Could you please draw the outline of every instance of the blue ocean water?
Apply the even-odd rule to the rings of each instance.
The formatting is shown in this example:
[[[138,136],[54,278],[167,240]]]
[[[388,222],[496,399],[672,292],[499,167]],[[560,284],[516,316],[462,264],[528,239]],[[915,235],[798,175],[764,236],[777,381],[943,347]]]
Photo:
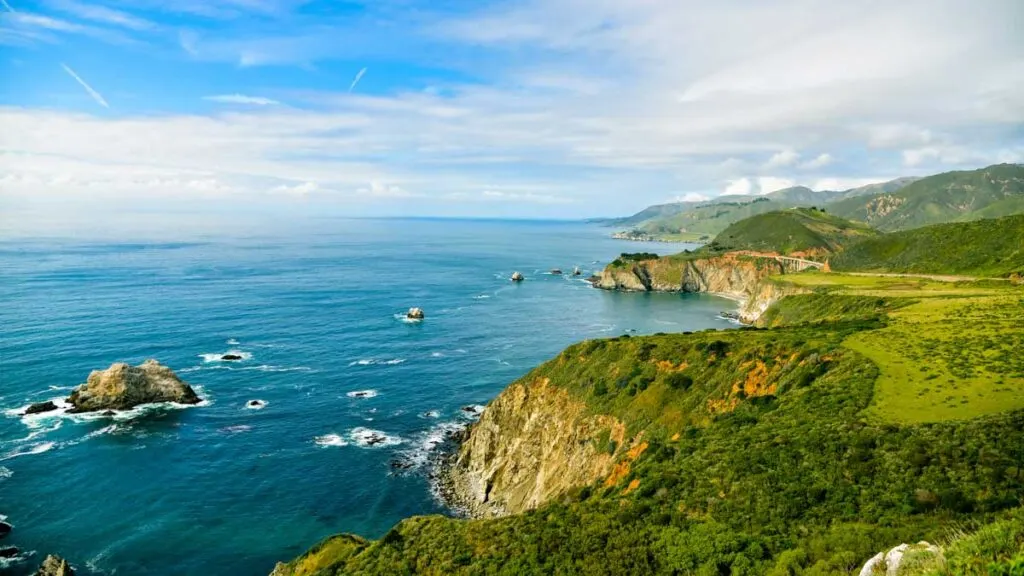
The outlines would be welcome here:
[[[574,223],[429,220],[315,220],[296,227],[156,241],[17,239],[0,240],[0,411],[0,511],[16,529],[3,543],[36,555],[0,568],[15,575],[35,566],[47,552],[63,554],[85,574],[149,575],[196,574],[265,575],[277,561],[292,558],[325,536],[342,531],[378,537],[404,516],[446,512],[434,496],[422,465],[444,431],[469,421],[463,406],[485,404],[507,384],[573,342],[593,337],[730,327],[718,314],[734,304],[708,295],[620,294],[595,290],[579,278],[544,274],[548,269],[581,267],[587,276],[622,251],[666,251],[666,246],[610,240],[605,229]],[[147,411],[111,419],[17,416],[18,407],[66,395],[92,371],[119,361],[137,363],[155,357],[200,389],[207,401],[199,407]],[[425,308],[427,320],[410,324],[401,318],[410,305]],[[216,356],[233,350],[246,358],[236,363],[216,361]],[[369,429],[388,439],[370,447],[364,442]],[[528,279],[518,286],[507,279],[517,269]],[[253,398],[267,403],[261,410],[245,408]],[[409,470],[393,470],[395,460],[414,465]]]

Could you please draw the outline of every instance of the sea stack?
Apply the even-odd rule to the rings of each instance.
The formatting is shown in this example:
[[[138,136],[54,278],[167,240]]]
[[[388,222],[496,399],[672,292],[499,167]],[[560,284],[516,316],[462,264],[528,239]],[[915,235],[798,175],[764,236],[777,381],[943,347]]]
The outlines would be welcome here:
[[[169,402],[192,405],[198,404],[201,400],[190,386],[179,378],[171,369],[151,359],[138,366],[131,366],[125,363],[115,363],[106,370],[95,370],[89,376],[87,382],[75,389],[67,400],[72,406],[69,413],[79,413],[106,410],[126,410],[142,404]]]
[[[46,401],[44,402],[31,404],[25,411],[23,415],[30,415],[44,413],[56,410],[59,408],[51,401]]]
[[[512,275],[510,279],[513,282],[521,282],[525,279],[524,277],[520,272],[516,271]]]
[[[407,318],[413,320],[421,320],[425,318],[425,313],[420,307],[414,307],[409,309],[406,315]]]
[[[582,275],[582,273],[581,269],[577,266],[575,266],[573,272],[573,276],[578,276]]]
[[[48,555],[40,567],[33,576],[75,576],[75,573],[66,560],[54,555]]]

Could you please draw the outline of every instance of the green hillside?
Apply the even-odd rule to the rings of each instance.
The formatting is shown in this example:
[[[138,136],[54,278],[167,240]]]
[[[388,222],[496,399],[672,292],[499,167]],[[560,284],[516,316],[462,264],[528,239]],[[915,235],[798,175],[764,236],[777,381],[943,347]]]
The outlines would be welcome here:
[[[1024,214],[997,219],[986,219],[963,223],[942,224],[886,234],[854,244],[831,260],[832,269],[904,273],[924,273],[1000,277],[1006,277],[1013,273],[1024,274]]]
[[[493,519],[465,520],[433,515],[406,519],[376,541],[338,535],[274,573],[278,576],[385,574],[589,574],[848,576],[875,554],[903,542],[949,542],[952,573],[984,576],[991,566],[1019,566],[1022,537],[1020,499],[1024,483],[1024,359],[1011,352],[1024,342],[1021,289],[1006,283],[957,284],[829,274],[792,275],[814,292],[782,300],[788,311],[772,316],[777,327],[588,341],[575,345],[523,377],[519,383],[548,382],[594,413],[623,422],[628,451],[603,431],[586,441],[619,459],[612,475],[571,490],[526,513]],[[954,530],[972,532],[950,542]],[[496,433],[515,436],[514,427]]]
[[[835,252],[852,243],[878,235],[878,232],[865,225],[852,222],[813,208],[797,208],[758,215],[734,223],[721,232],[707,248],[717,252],[744,250],[789,254],[795,252]]]
[[[1004,216],[1019,213],[1024,209],[1024,165],[1003,164],[972,171],[950,172],[923,178],[894,192],[846,199],[828,205],[829,211],[849,219],[865,222],[883,231],[904,230],[933,224]]]
[[[801,186],[786,188],[761,196],[727,195],[702,203],[684,202],[652,206],[628,218],[607,222],[612,225],[633,228],[647,235],[670,240],[697,240],[703,237],[712,237],[733,223],[760,214],[797,207],[821,206],[837,200],[871,194],[894,191],[915,180],[914,178],[900,178],[891,181],[869,185],[842,191],[817,191]]]

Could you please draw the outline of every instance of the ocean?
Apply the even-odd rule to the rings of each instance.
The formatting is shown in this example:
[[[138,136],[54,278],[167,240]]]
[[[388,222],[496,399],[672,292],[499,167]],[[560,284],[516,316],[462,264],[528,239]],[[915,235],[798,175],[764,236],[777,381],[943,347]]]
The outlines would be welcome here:
[[[608,230],[579,222],[324,219],[286,225],[126,241],[112,231],[93,239],[9,238],[0,242],[0,512],[15,529],[0,545],[20,547],[22,555],[0,565],[0,573],[29,574],[49,552],[63,555],[85,575],[267,575],[277,561],[291,559],[328,535],[345,531],[378,538],[404,516],[448,513],[432,492],[426,465],[446,432],[472,421],[464,407],[484,405],[508,384],[574,342],[590,338],[731,327],[719,314],[735,304],[710,295],[624,294],[594,290],[581,277],[550,275],[547,270],[597,272],[620,252],[674,252],[684,247],[612,240]],[[197,407],[139,410],[112,418],[56,416],[21,417],[17,411],[26,404],[65,396],[92,371],[122,360],[134,364],[155,357],[197,388],[205,403]],[[425,321],[408,323],[403,314],[412,305],[425,309]],[[518,269],[528,278],[519,285],[507,280]],[[235,363],[218,360],[229,351],[244,357]],[[261,409],[247,408],[249,400],[262,400]]]

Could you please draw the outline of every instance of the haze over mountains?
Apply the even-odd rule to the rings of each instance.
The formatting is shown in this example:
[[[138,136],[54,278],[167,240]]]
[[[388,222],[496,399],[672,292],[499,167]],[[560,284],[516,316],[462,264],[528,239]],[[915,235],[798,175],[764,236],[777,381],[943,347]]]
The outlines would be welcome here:
[[[1024,212],[1024,166],[1017,164],[999,164],[976,170],[943,173],[923,178],[906,177],[841,191],[815,191],[803,186],[786,188],[760,196],[740,195],[726,195],[702,202],[679,202],[651,206],[629,217],[608,221],[609,225],[631,229],[662,239],[689,240],[707,240],[733,223],[760,214],[797,207],[823,207],[831,213],[887,231],[898,230],[946,222],[998,217]]]

